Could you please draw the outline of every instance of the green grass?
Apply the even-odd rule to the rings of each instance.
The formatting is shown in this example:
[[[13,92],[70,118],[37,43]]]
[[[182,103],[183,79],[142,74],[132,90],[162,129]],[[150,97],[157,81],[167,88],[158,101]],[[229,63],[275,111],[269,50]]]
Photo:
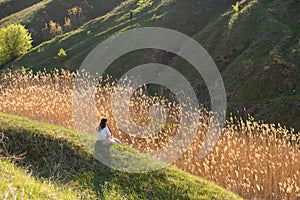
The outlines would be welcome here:
[[[262,114],[266,117],[266,121],[285,124],[300,129],[299,123],[290,123],[300,117],[299,110],[295,103],[291,105],[297,112],[290,113],[290,109],[286,109],[286,116],[280,115],[270,118],[265,112],[261,113],[255,104],[264,104],[268,101],[277,99],[294,90],[300,91],[299,79],[300,75],[299,60],[300,54],[299,37],[300,29],[297,21],[300,17],[297,0],[282,1],[278,0],[259,0],[243,1],[239,14],[234,13],[231,6],[237,1],[200,1],[196,0],[186,1],[154,0],[154,4],[139,12],[134,14],[134,19],[130,21],[128,16],[129,10],[136,8],[137,0],[129,0],[124,2],[105,14],[94,18],[78,29],[41,44],[33,49],[25,55],[8,65],[16,67],[24,66],[37,71],[45,68],[49,71],[55,68],[64,68],[72,70],[77,70],[88,53],[102,41],[119,32],[137,27],[156,26],[174,29],[193,37],[209,52],[221,71],[227,93],[237,94],[228,99],[229,103],[240,102],[238,107],[246,106],[255,111],[250,113],[257,116]],[[117,78],[122,75],[134,66],[150,62],[156,62],[174,66],[193,83],[200,83],[199,78],[188,63],[179,58],[173,59],[174,55],[156,51],[145,50],[138,52],[132,52],[116,60],[109,68],[107,72]],[[197,92],[201,102],[211,102],[205,92],[206,88],[196,88]],[[65,49],[68,56],[62,60],[54,58],[60,48]],[[276,103],[269,109],[270,115],[277,112]],[[264,67],[270,67],[270,70],[265,70]],[[225,56],[225,60],[219,59]]]
[[[137,1],[135,0],[129,0],[116,7],[110,12],[100,17],[94,19],[87,23],[79,29],[46,42],[34,48],[26,55],[9,65],[30,67],[35,70],[46,68],[50,70],[54,68],[67,68],[73,70],[78,69],[84,59],[92,49],[101,42],[113,35],[121,31],[127,30],[135,27],[158,26],[166,27],[180,31],[190,35],[196,33],[199,29],[199,27],[203,27],[213,18],[214,18],[223,11],[230,5],[228,2],[222,2],[219,6],[218,2],[209,3],[201,1],[199,5],[196,0],[186,2],[165,0],[161,1],[155,0],[152,6],[148,7],[137,13],[134,13],[134,19],[130,21],[128,15],[130,9],[135,9]],[[124,59],[117,62],[112,66],[112,71],[118,71],[121,65],[129,64],[129,67],[136,56],[133,54],[132,56],[128,56]],[[63,63],[55,59],[55,55],[60,48],[64,48],[67,52],[68,56]]]
[[[80,6],[82,9],[81,24],[88,21],[96,18],[105,14],[110,11],[115,7],[123,1],[119,0],[110,0],[104,1],[92,0],[81,2],[76,1],[58,0],[41,0],[43,1],[35,0],[21,1],[15,2],[16,0],[0,3],[1,14],[0,15],[0,27],[6,26],[12,23],[20,23],[26,26],[30,31],[32,35],[34,46],[52,38],[48,31],[43,28],[45,28],[45,24],[49,22],[50,20],[55,22],[62,26],[65,33],[70,31],[70,28],[64,28],[65,18],[68,17],[68,9],[69,9],[75,6]],[[74,27],[71,29],[74,30]]]
[[[93,154],[88,151],[79,137],[76,131],[53,125],[30,120],[26,118],[0,113],[0,133],[4,134],[3,140],[0,144],[0,156],[13,160],[14,166],[6,161],[0,161],[0,170],[10,171],[11,175],[1,173],[1,190],[4,195],[10,191],[10,188],[18,188],[10,195],[19,195],[24,198],[31,197],[51,199],[52,197],[47,195],[53,193],[54,198],[80,198],[85,199],[89,198],[93,199],[97,198],[106,199],[211,199],[238,199],[239,197],[206,180],[193,176],[174,167],[168,167],[157,171],[137,174],[128,173],[111,169],[102,164],[94,158]],[[127,159],[139,159],[135,166],[146,163],[149,165],[155,163],[131,148],[121,145],[112,145],[109,150],[113,155],[119,158],[119,162],[126,162],[123,156],[125,155]],[[126,152],[120,155],[114,153],[115,151],[120,152]],[[23,171],[30,171],[31,177]],[[22,159],[14,159],[18,157]]]
[[[27,24],[31,21],[33,20],[33,19],[36,14],[36,12],[46,7],[46,5],[52,1],[53,0],[45,0],[26,8],[21,10],[0,20],[1,27],[6,26],[12,23],[18,23]]]
[[[66,187],[62,187],[58,185],[46,180],[42,181],[30,176],[25,170],[15,167],[10,161],[6,160],[0,160],[0,199],[51,199],[55,200],[60,199],[75,199],[80,197],[80,192]]]
[[[6,5],[8,3],[12,2],[14,0],[0,0],[0,6]]]
[[[299,131],[300,127],[297,121],[300,116],[300,110],[297,106],[297,93],[299,94],[300,87],[299,82],[300,72],[298,57],[300,56],[299,52],[294,54],[290,53],[299,48],[299,34],[300,28],[296,26],[295,16],[299,16],[295,0],[291,0],[283,2],[276,0],[266,0],[258,1],[254,0],[243,3],[243,7],[238,14],[234,13],[232,9],[225,13],[220,17],[214,20],[202,30],[193,37],[202,44],[213,57],[221,72],[227,93],[232,93],[236,95],[228,97],[229,108],[229,112],[234,112],[238,109],[249,108],[248,111],[257,118],[272,123],[278,123],[294,127]],[[288,106],[283,106],[286,104],[285,97],[290,98]],[[227,25],[234,20],[230,27]],[[225,56],[228,59],[220,59]],[[234,15],[238,16],[233,20]],[[264,109],[265,105],[269,109]]]
[[[14,13],[16,13],[29,7],[41,1],[39,0],[28,0],[24,1],[14,0],[1,0],[0,3],[0,8],[1,12],[0,15],[0,19],[4,18]]]

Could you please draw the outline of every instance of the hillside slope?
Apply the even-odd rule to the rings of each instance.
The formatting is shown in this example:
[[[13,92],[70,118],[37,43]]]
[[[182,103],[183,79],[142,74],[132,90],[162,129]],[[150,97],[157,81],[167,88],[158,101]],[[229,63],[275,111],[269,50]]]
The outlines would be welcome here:
[[[212,22],[195,36],[196,40],[203,44],[213,57],[220,70],[222,73],[226,88],[231,111],[238,110],[242,111],[244,107],[248,108],[247,112],[253,114],[259,119],[264,119],[271,122],[283,122],[285,125],[300,128],[300,30],[300,9],[300,1],[289,0],[284,2],[275,0],[271,1],[261,0],[263,1],[249,1],[243,4],[239,13],[227,12],[223,16]]]
[[[0,160],[0,199],[51,199],[55,200],[60,199],[74,199],[80,196],[80,194],[78,191],[67,188],[62,188],[57,185],[50,183],[46,181],[41,181],[34,178],[27,174],[26,171],[16,167],[13,164],[6,160]]]
[[[34,48],[24,56],[9,65],[17,67],[22,66],[29,67],[37,71],[44,68],[50,70],[54,68],[65,68],[73,70],[78,69],[83,60],[94,47],[102,41],[119,32],[137,27],[156,26],[169,28],[180,31],[196,39],[200,44],[204,46],[213,58],[222,74],[226,88],[229,105],[228,109],[232,112],[239,110],[242,117],[247,117],[248,112],[257,118],[272,123],[279,122],[287,126],[300,130],[300,70],[299,66],[300,54],[300,2],[296,0],[288,0],[283,2],[279,0],[243,0],[240,4],[240,10],[237,14],[231,7],[236,2],[219,0],[214,1],[196,0],[187,1],[179,0],[173,1],[169,0],[157,1],[151,6],[134,13],[134,20],[129,20],[129,10],[136,8],[137,1],[129,0],[124,2],[105,15],[94,19],[75,31],[60,36],[44,43]],[[210,104],[205,85],[200,76],[194,76],[194,72],[189,64],[179,59],[174,59],[174,55],[167,54],[161,51],[152,51],[146,50],[127,54],[113,63],[108,72],[117,78],[132,67],[142,63],[155,62],[172,65],[186,76],[191,81],[197,92],[200,101],[208,105]],[[68,54],[66,58],[57,59],[56,54],[60,48],[64,48]]]
[[[86,22],[97,17],[101,16],[105,14],[111,10],[121,2],[121,0],[88,0],[84,1],[50,0],[28,0],[24,1],[12,0],[8,0],[0,2],[0,8],[1,12],[0,17],[0,27],[5,26],[12,23],[19,23],[23,24],[28,28],[32,35],[34,45],[38,44],[46,40],[52,39],[50,34],[49,34],[48,30],[45,30],[45,24],[49,22],[50,20],[55,22],[62,27],[64,32],[68,32],[72,29],[76,28]],[[76,21],[70,22],[77,27],[73,27],[65,28],[64,26],[65,22],[65,18],[70,17],[68,14],[68,10],[73,8],[77,6],[82,9],[80,14],[76,15]]]
[[[72,32],[59,36],[52,40],[46,42],[34,48],[24,56],[15,62],[11,63],[10,65],[24,66],[33,68],[34,70],[46,68],[46,69],[61,68],[62,67],[75,70],[79,68],[83,60],[94,47],[112,35],[122,31],[137,27],[156,26],[160,26],[170,28],[184,32],[185,34],[192,35],[198,32],[199,28],[204,27],[209,23],[209,21],[215,18],[230,7],[230,1],[217,0],[212,2],[208,1],[203,1],[193,0],[188,2],[184,1],[173,1],[169,0],[159,1],[154,1],[154,3],[151,7],[147,7],[139,11],[135,11],[133,20],[129,20],[129,11],[137,8],[136,1],[132,0],[128,0],[116,7],[110,12],[103,16],[90,21],[80,28]],[[69,56],[61,60],[55,58],[59,48],[64,48]],[[121,64],[125,65],[128,63],[123,63]],[[126,59],[127,61],[131,59]]]
[[[0,19],[4,18],[12,14],[20,11],[41,1],[42,0],[29,0],[25,1],[11,0],[1,0],[0,3],[0,8],[1,12],[0,15]]]
[[[69,190],[80,190],[72,195],[78,198],[91,199],[99,198],[110,199],[239,199],[239,197],[217,186],[210,182],[184,172],[172,167],[170,167],[153,172],[138,174],[133,174],[114,170],[107,167],[96,160],[85,148],[75,131],[61,127],[30,120],[26,118],[14,116],[6,114],[0,114],[0,130],[3,134],[2,140],[0,144],[0,156],[11,158],[15,162],[17,166],[25,168],[38,180],[43,179],[48,179],[55,184],[65,187]],[[12,187],[11,182],[15,185],[18,185],[10,175],[6,177],[0,177],[4,179],[1,189],[5,191],[7,187]],[[125,151],[136,152],[127,147],[118,145],[112,145],[110,150],[121,148]],[[0,162],[0,169],[6,170],[13,167],[11,165]],[[24,187],[26,195],[31,186],[21,185],[19,191]],[[38,186],[41,190],[45,190],[46,185]],[[141,162],[154,163],[148,160],[141,160]],[[126,160],[120,160],[120,162],[126,162]],[[24,172],[20,176],[25,177]],[[47,192],[43,195],[47,198]],[[64,192],[68,195],[68,190]],[[30,183],[35,184],[31,180]],[[59,196],[59,192],[55,195]]]

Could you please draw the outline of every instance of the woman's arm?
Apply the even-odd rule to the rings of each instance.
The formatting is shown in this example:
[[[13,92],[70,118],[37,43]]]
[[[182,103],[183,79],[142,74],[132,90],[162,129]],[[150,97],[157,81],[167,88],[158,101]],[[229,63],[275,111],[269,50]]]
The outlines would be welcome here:
[[[108,125],[105,127],[107,127],[110,133],[110,136],[112,136],[112,132]]]

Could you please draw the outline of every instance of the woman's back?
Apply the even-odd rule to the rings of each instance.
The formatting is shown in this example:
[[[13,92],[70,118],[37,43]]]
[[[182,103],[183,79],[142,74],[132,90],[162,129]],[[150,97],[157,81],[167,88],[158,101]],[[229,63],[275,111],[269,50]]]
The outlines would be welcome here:
[[[109,129],[107,128],[109,127],[106,127],[100,130],[98,129],[96,132],[97,140],[104,140],[109,138],[110,136],[111,138],[111,133]]]

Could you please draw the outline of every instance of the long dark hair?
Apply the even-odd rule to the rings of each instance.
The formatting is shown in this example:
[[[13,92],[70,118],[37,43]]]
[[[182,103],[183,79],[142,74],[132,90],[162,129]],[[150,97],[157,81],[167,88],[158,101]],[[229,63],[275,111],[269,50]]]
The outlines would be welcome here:
[[[101,130],[105,128],[106,126],[107,119],[106,118],[102,118],[98,127],[98,130]]]

